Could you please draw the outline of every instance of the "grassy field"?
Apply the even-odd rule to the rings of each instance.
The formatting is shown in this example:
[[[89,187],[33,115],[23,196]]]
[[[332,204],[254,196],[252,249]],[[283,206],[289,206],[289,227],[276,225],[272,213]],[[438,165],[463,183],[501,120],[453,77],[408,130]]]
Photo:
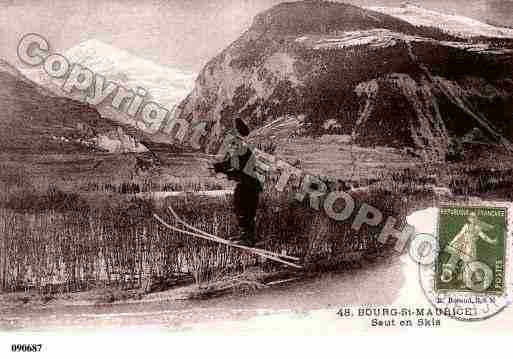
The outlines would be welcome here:
[[[143,279],[148,277],[167,278],[179,277],[187,272],[199,284],[244,271],[247,267],[257,264],[257,258],[242,251],[168,231],[160,226],[152,217],[153,212],[165,216],[164,203],[156,203],[133,198],[92,204],[80,196],[51,189],[36,200],[31,193],[28,198],[18,197],[16,201],[33,203],[31,208],[4,208],[0,210],[0,229],[3,234],[1,242],[0,283],[4,291],[14,291],[35,288],[44,293],[56,291],[73,291],[93,288],[99,284],[121,286],[126,289],[142,285]],[[284,193],[266,192],[258,211],[258,234],[267,240],[266,249],[285,252],[304,258],[304,264],[311,267],[349,252],[375,252],[377,244],[371,232],[351,232],[350,223],[332,221],[321,212],[310,209]],[[236,225],[229,197],[213,198],[188,196],[172,199],[173,208],[189,223],[211,233],[225,238],[234,233]],[[274,263],[261,263],[266,269],[273,270]],[[401,209],[392,207],[387,209],[391,214]]]
[[[189,223],[218,236],[227,237],[236,232],[236,222],[229,195],[216,198],[197,196],[192,191],[228,188],[233,185],[225,179],[206,177],[206,159],[183,156],[163,158],[166,165],[142,170],[136,166],[138,159],[128,155],[120,157],[105,156],[100,163],[91,165],[87,158],[20,158],[3,155],[0,174],[0,289],[5,292],[34,290],[43,295],[86,290],[101,287],[114,287],[124,289],[142,288],[148,278],[164,280],[168,283],[179,283],[185,275],[201,285],[238,275],[257,264],[267,273],[279,270],[276,265],[236,249],[170,232],[158,224],[152,216],[156,213],[170,220],[164,208],[170,204]],[[312,173],[323,173],[326,180],[340,177],[343,181],[331,181],[332,189],[340,185],[358,188],[352,193],[358,204],[366,202],[403,221],[409,212],[453,197],[475,195],[497,196],[504,200],[512,197],[513,171],[505,161],[446,164],[421,164],[408,154],[389,149],[363,149],[349,146],[331,138],[316,144],[298,141],[280,146],[276,154]],[[358,233],[350,229],[352,218],[343,222],[337,222],[297,201],[292,191],[278,192],[267,184],[257,215],[257,230],[260,238],[268,240],[265,248],[301,257],[307,271],[328,270],[347,264],[348,254],[357,253],[359,257],[375,257],[386,249],[376,241],[378,233],[364,226]],[[187,195],[157,201],[135,197],[137,193],[150,191],[186,191]],[[446,192],[439,193],[441,186]]]

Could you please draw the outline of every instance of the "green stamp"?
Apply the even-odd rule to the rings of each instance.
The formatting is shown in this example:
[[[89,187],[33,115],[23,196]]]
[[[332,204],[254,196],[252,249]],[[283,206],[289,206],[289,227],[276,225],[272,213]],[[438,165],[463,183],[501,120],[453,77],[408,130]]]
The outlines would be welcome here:
[[[505,262],[505,248],[507,228],[507,208],[490,207],[443,206],[439,210],[438,231],[438,237],[439,251],[436,263],[435,290],[439,291],[472,292],[486,294],[501,294],[504,290]]]

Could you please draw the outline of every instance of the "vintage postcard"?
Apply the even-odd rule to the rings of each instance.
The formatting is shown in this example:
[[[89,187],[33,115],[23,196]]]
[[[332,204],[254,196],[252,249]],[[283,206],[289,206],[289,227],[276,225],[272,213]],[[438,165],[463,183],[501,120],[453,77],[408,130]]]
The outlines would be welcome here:
[[[513,0],[298,0],[0,0],[0,357],[30,353],[54,357],[80,339],[51,340],[78,333],[91,336],[83,353],[123,348],[132,357],[142,335],[157,348],[181,336],[209,336],[345,336],[356,332],[371,336],[437,333],[513,333],[513,234]]]

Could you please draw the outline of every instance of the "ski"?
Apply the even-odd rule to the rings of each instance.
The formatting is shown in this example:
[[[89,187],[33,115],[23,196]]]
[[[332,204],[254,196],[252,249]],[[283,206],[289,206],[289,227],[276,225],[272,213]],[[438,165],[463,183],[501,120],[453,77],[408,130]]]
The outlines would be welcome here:
[[[263,240],[257,241],[253,247],[256,249],[263,249],[262,246],[271,241],[269,239],[264,241]],[[228,238],[228,240],[236,244],[238,244],[241,240],[241,236],[232,236]],[[279,257],[289,258],[293,260],[296,260],[297,257],[294,257],[288,256],[285,254],[280,254]]]
[[[168,207],[168,209],[171,213],[177,222],[181,224],[185,227],[193,231],[200,233],[200,234],[223,240],[229,242],[233,244],[237,244],[230,240],[227,240],[216,236],[202,230],[189,224],[180,218],[176,212],[174,211],[172,207]],[[263,249],[259,248],[243,246],[243,247],[252,248],[263,253],[295,261],[300,261],[300,258],[291,256],[285,254],[281,254]]]
[[[189,235],[195,237],[210,240],[222,244],[236,248],[242,249],[270,260],[284,264],[295,268],[302,269],[303,267],[297,264],[286,261],[276,256],[276,254],[272,254],[262,253],[261,251],[254,248],[235,244],[225,239],[211,235],[205,235],[198,233],[187,231],[171,225],[157,215],[153,214],[154,218],[167,228],[173,231]]]

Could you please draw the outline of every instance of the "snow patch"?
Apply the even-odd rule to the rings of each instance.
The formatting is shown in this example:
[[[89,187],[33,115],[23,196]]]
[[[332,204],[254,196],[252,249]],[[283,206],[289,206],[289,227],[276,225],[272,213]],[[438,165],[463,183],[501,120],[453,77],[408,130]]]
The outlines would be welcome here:
[[[381,48],[393,46],[396,44],[396,40],[402,38],[404,35],[390,31],[386,29],[371,29],[373,30],[351,31],[344,32],[341,36],[320,38],[313,47],[314,49],[337,48],[342,48],[361,45],[369,45],[373,47],[381,47]]]
[[[484,52],[492,54],[499,54],[512,53],[513,51],[508,49],[491,48],[487,43],[471,43],[451,41],[439,41],[429,38],[419,36],[409,35],[392,31],[387,29],[370,29],[372,30],[351,31],[345,32],[338,36],[330,36],[318,37],[315,42],[313,38],[307,39],[310,41],[304,41],[303,44],[317,50],[322,49],[340,49],[352,47],[360,45],[367,45],[371,48],[384,48],[396,45],[399,40],[407,43],[414,42],[427,42],[457,48],[468,51],[477,52]]]
[[[342,127],[341,126],[337,121],[336,119],[329,119],[324,122],[323,127],[326,130],[338,129]]]
[[[137,153],[148,152],[148,149],[144,145],[137,141],[132,137],[128,135],[119,127],[117,130],[111,131],[107,133],[103,134],[97,136],[96,146],[111,153]]]
[[[513,38],[513,29],[497,27],[466,17],[458,15],[450,15],[426,9],[415,5],[408,4],[402,7],[368,7],[368,9],[390,15],[401,19],[417,26],[426,26],[438,28],[447,33],[465,38],[480,36],[500,38]]]

